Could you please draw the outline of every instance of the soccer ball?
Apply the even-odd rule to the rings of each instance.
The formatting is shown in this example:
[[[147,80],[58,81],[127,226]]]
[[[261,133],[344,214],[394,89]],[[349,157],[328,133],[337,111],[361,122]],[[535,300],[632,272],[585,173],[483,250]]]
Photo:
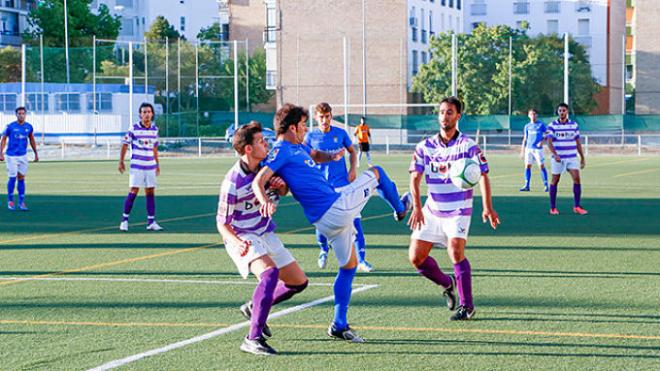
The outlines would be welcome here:
[[[450,163],[449,173],[452,183],[456,186],[463,189],[469,189],[475,186],[479,181],[481,177],[481,170],[479,165],[473,160],[466,158],[460,159]]]

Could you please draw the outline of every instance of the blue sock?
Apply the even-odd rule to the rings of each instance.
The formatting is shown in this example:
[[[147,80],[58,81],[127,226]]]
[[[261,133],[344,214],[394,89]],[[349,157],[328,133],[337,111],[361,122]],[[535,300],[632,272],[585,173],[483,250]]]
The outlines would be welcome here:
[[[16,177],[9,177],[7,185],[7,197],[9,202],[12,202],[13,200],[13,196],[16,183]]]
[[[394,210],[398,213],[405,211],[405,207],[401,201],[396,187],[395,183],[391,181],[387,174],[382,167],[378,166],[373,167],[378,171],[379,175],[379,184],[377,187],[377,192],[390,206]]]
[[[347,313],[352,291],[352,282],[356,272],[356,268],[348,269],[340,268],[335,280],[333,289],[335,300],[334,324],[336,329],[343,330],[348,326],[347,317]]]
[[[25,197],[25,181],[23,178],[22,180],[18,180],[17,184],[17,188],[19,197],[19,203],[21,203],[24,201]]]
[[[353,223],[356,231],[355,245],[357,254],[358,254],[358,258],[359,262],[364,262],[366,254],[366,244],[360,218],[355,218]]]
[[[317,243],[322,252],[328,253],[329,249],[327,239],[317,228],[316,233]]]
[[[548,184],[548,177],[547,172],[544,166],[542,169],[541,167],[541,173],[544,185],[547,186]]]
[[[525,171],[525,187],[529,188],[531,177],[531,168],[526,168]]]

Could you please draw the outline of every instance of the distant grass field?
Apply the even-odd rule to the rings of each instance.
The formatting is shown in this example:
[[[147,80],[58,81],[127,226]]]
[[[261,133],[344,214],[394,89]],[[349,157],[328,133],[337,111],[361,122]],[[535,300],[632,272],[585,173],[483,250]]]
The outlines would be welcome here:
[[[355,288],[365,290],[354,294],[348,320],[369,341],[361,346],[334,341],[324,334],[332,317],[331,284],[337,267],[333,257],[327,269],[319,271],[313,231],[291,196],[281,202],[276,219],[280,235],[314,283],[303,293],[274,308],[274,312],[326,298],[326,302],[290,313],[270,321],[275,336],[269,343],[281,353],[277,357],[259,358],[238,351],[246,326],[206,340],[131,362],[124,369],[146,370],[239,369],[389,369],[611,369],[658,370],[660,360],[660,157],[591,157],[583,173],[584,205],[591,213],[587,216],[572,215],[571,179],[565,175],[560,186],[559,216],[550,217],[537,168],[533,169],[532,193],[520,194],[522,161],[512,156],[492,155],[490,161],[495,206],[503,223],[495,232],[480,222],[481,201],[476,199],[467,253],[473,268],[473,283],[477,317],[473,322],[451,323],[439,289],[417,274],[407,261],[408,230],[404,223],[395,223],[383,201],[374,198],[363,212],[368,258],[377,271],[356,276]],[[116,172],[116,162],[46,162],[31,164],[27,180],[29,213],[0,211],[0,370],[87,369],[224,328],[244,322],[237,308],[250,297],[255,280],[242,281],[222,246],[214,222],[219,183],[235,158],[163,159],[157,199],[158,222],[167,230],[161,233],[146,233],[143,196],[136,201],[129,233],[123,234],[117,230],[129,178]],[[409,155],[376,156],[376,160],[392,173],[401,190],[407,189]],[[451,272],[451,263],[442,249],[432,252],[444,270]]]

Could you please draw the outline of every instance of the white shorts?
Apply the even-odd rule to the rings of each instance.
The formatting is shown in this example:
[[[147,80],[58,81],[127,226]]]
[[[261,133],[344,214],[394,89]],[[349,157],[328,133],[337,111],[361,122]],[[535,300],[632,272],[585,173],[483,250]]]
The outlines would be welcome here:
[[[535,162],[540,166],[544,164],[544,155],[543,148],[525,148],[524,156],[525,162],[525,166],[530,165],[534,162]]]
[[[423,211],[425,224],[419,229],[414,230],[411,235],[411,239],[413,239],[431,242],[435,245],[440,245],[447,248],[450,238],[460,238],[467,241],[471,220],[471,216],[462,216],[462,215],[444,218],[441,218],[434,215],[424,206]]]
[[[346,266],[350,258],[356,233],[353,222],[354,219],[359,216],[371,195],[378,185],[378,181],[373,171],[367,170],[360,175],[354,182],[342,188],[341,195],[318,221],[314,225],[323,235],[327,237],[329,243],[334,250],[340,267]]]
[[[157,185],[156,174],[156,170],[148,170],[130,169],[129,182],[129,187],[144,188],[155,188]]]
[[[251,241],[251,245],[248,250],[246,256],[241,256],[237,247],[225,241],[225,247],[227,252],[235,264],[243,278],[246,279],[250,272],[250,263],[258,258],[267,254],[273,260],[278,269],[295,262],[295,259],[288,249],[286,249],[279,238],[272,231],[261,236],[254,234],[247,234],[239,236],[241,239]]]
[[[568,170],[580,170],[580,163],[577,157],[573,158],[562,159],[559,163],[552,157],[551,164],[551,173],[554,175],[558,175]]]
[[[350,183],[344,186],[335,188],[335,191],[341,193],[346,187],[350,186]],[[361,214],[362,213],[358,214],[355,218],[360,218],[361,220]],[[356,179],[357,181],[357,178]]]
[[[6,156],[5,158],[7,169],[8,177],[16,177],[19,173],[23,175],[27,175],[28,165],[28,158],[26,154],[22,156]]]

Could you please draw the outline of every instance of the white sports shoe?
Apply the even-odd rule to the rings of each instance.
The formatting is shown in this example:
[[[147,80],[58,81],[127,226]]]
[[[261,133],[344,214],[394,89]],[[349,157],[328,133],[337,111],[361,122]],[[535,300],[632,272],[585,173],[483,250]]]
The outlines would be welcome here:
[[[164,229],[160,226],[154,221],[153,223],[149,224],[146,228],[147,230],[158,231],[160,231]]]
[[[358,263],[358,270],[365,272],[370,272],[374,271],[374,267],[369,263],[365,261]]]
[[[127,232],[128,230],[128,221],[122,221],[120,224],[119,229],[120,231]]]

